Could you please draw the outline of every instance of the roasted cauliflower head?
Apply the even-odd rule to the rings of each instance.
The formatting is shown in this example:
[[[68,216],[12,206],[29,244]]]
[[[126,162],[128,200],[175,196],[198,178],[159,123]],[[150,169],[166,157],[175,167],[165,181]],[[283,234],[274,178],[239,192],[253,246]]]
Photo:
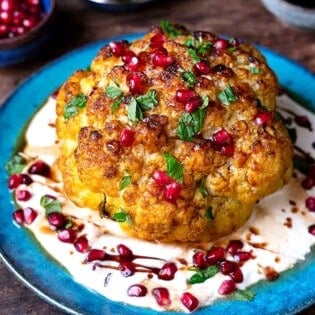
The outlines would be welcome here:
[[[149,240],[168,241],[209,241],[229,233],[241,226],[249,217],[256,202],[283,186],[290,179],[292,171],[292,146],[286,130],[275,111],[278,87],[276,77],[261,54],[253,47],[233,39],[227,40],[208,32],[189,32],[183,27],[163,21],[160,27],[155,28],[141,38],[130,43],[126,41],[112,42],[102,48],[92,62],[90,69],[75,72],[61,88],[57,97],[57,134],[62,144],[59,166],[63,176],[65,190],[69,198],[77,205],[90,208],[104,215],[116,220],[129,235]]]

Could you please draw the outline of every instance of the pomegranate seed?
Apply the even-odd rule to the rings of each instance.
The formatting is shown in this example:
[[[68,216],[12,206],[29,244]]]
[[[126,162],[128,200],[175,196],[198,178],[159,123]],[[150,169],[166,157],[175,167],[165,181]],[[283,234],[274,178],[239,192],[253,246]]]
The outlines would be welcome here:
[[[138,284],[134,284],[136,285],[131,285],[127,290],[127,292],[128,296],[141,297],[145,296],[147,293],[147,289],[144,285]]]
[[[222,146],[220,149],[220,151],[223,155],[228,156],[233,156],[234,152],[234,148],[233,144],[229,144]]]
[[[24,214],[23,210],[21,209],[17,209],[19,210],[14,211],[13,216],[14,221],[18,224],[21,225],[23,225],[25,221]]]
[[[107,255],[105,251],[100,249],[91,249],[89,253],[88,254],[87,258],[87,262],[91,262],[96,260],[103,261],[107,258]]]
[[[29,225],[33,223],[37,216],[38,215],[36,211],[32,208],[30,207],[28,207],[23,210],[24,218],[24,222]]]
[[[129,88],[129,91],[133,94],[141,94],[143,93],[145,88],[146,80],[147,79],[145,74],[141,72],[132,72],[127,75],[127,84]]]
[[[28,173],[31,174],[35,174],[40,175],[45,177],[49,177],[51,173],[50,168],[50,167],[48,164],[41,160],[39,160],[37,161],[31,165],[29,169],[28,168]]]
[[[131,63],[130,62],[133,57],[136,57],[136,55],[133,51],[129,50],[125,51],[122,57],[122,59],[124,63],[125,64]]]
[[[312,125],[308,118],[309,117],[296,115],[294,121],[295,119],[296,124],[302,127],[304,127],[310,130],[311,132],[312,130]]]
[[[313,235],[315,236],[315,224],[311,225],[308,227],[308,232]]]
[[[272,120],[273,116],[273,113],[270,111],[265,110],[260,112],[256,115],[255,120],[256,125],[260,126],[265,125]]]
[[[172,178],[165,174],[165,172],[158,170],[156,170],[152,175],[152,176],[155,181],[159,186],[163,187],[173,182]]]
[[[214,44],[214,48],[217,50],[223,50],[227,49],[229,44],[227,40],[223,39],[218,39]]]
[[[38,6],[40,4],[40,0],[26,0],[28,4],[30,4],[32,6]]]
[[[234,271],[237,266],[237,264],[235,262],[226,260],[223,260],[218,263],[218,267],[221,273],[225,275],[227,275]]]
[[[312,212],[315,212],[315,197],[308,197],[305,202],[305,205],[308,210]]]
[[[21,183],[26,185],[30,185],[33,181],[30,176],[29,176],[26,174],[21,174],[21,178],[22,177]]]
[[[58,239],[63,242],[68,243],[74,243],[74,242],[76,238],[76,232],[72,229],[68,228],[68,229],[59,230],[58,233]]]
[[[16,173],[17,174],[12,174],[9,178],[8,183],[8,187],[9,189],[13,189],[17,188],[21,183],[22,185],[22,174]]]
[[[19,201],[24,201],[24,202],[29,200],[31,197],[32,196],[30,192],[26,190],[19,190],[17,191],[16,192],[16,199]]]
[[[307,177],[303,179],[301,183],[302,187],[307,190],[311,189],[315,184],[315,180],[314,179],[310,177]]]
[[[8,26],[3,24],[0,24],[0,38],[4,38],[8,36],[9,30]]]
[[[158,274],[158,278],[164,280],[170,280],[174,279],[175,274],[177,271],[177,266],[173,263],[167,263],[163,265],[163,266],[160,270]]]
[[[179,198],[180,194],[181,188],[180,184],[175,181],[174,181],[169,184],[168,184],[164,187],[163,196],[166,201],[173,203]]]
[[[150,47],[153,48],[158,48],[162,47],[166,39],[165,35],[161,33],[157,33],[157,34],[153,36],[150,40]]]
[[[47,215],[47,219],[50,225],[56,228],[62,228],[64,225],[66,221],[66,219],[64,215],[62,213],[58,212],[52,212]]]
[[[202,61],[197,62],[194,66],[194,69],[197,74],[201,75],[205,75],[210,73],[211,69],[207,61],[202,60]]]
[[[123,56],[127,47],[127,43],[126,41],[123,41],[119,42],[111,42],[110,41],[109,46],[114,56],[119,57]]]
[[[4,0],[0,1],[0,10],[7,11],[12,11],[16,9],[17,9],[18,5],[18,1],[16,0]]]
[[[121,273],[124,277],[128,277],[133,275],[134,274],[136,270],[135,268],[135,264],[129,261],[121,261],[119,265],[119,269]]]
[[[158,305],[163,306],[167,306],[171,304],[171,302],[168,289],[163,287],[157,287],[152,290],[152,294],[156,301]]]
[[[181,298],[180,299],[182,304],[191,312],[195,310],[198,307],[199,303],[198,299],[195,296],[188,292],[184,292],[181,296]]]
[[[227,252],[232,253],[230,254],[234,254],[238,251],[243,248],[244,245],[242,241],[240,240],[230,240],[228,245],[227,248]]]
[[[21,35],[25,34],[27,30],[26,29],[25,27],[21,26],[12,26],[11,28],[11,32],[9,33],[11,33],[15,36]],[[9,35],[10,37],[10,34]]]
[[[22,24],[24,19],[26,18],[26,14],[22,11],[19,11],[17,10],[13,12],[13,24],[17,25],[21,25]]]
[[[313,164],[309,166],[308,171],[308,176],[315,180],[315,164]]]
[[[236,290],[236,286],[234,281],[232,280],[224,280],[220,286],[218,290],[219,294],[224,295],[228,295],[235,291]]]
[[[30,16],[26,18],[23,21],[23,26],[27,28],[27,29],[31,29],[35,27],[36,27],[39,22],[39,18],[35,16]]]
[[[0,22],[5,25],[9,25],[8,26],[12,24],[13,22],[13,14],[11,12],[7,11],[0,11]]]
[[[207,265],[213,265],[220,261],[221,260],[225,258],[225,253],[226,255],[224,248],[217,246],[215,246],[208,250],[205,256],[205,258]]]
[[[237,265],[236,267],[229,275],[231,278],[235,283],[239,283],[243,282],[243,274],[241,270]]]
[[[193,265],[198,268],[202,269],[206,267],[205,254],[205,253],[201,251],[197,251],[193,256]]]
[[[135,56],[132,56],[129,61],[125,63],[126,68],[130,71],[135,71],[139,70],[140,66],[141,66],[141,62],[139,58],[140,57]]]
[[[199,96],[195,96],[191,98],[185,103],[185,111],[191,113],[197,110],[202,104],[202,98]]]
[[[122,146],[123,147],[131,147],[134,141],[134,131],[128,128],[124,128],[126,129],[123,129],[120,135],[120,142]]]
[[[185,103],[190,99],[196,96],[196,94],[194,90],[184,89],[179,89],[181,90],[177,90],[175,96],[176,101],[177,101],[184,104]]]
[[[158,49],[151,53],[150,55],[152,63],[154,66],[161,67],[165,68],[173,62],[173,58],[170,56],[168,54],[167,50],[164,48],[158,48]]]
[[[118,244],[120,245],[117,245],[117,250],[119,254],[124,260],[129,261],[133,260],[134,256],[132,251],[126,246],[122,244]]]
[[[222,129],[213,134],[212,139],[213,144],[217,146],[224,146],[226,144],[230,143],[231,139],[231,137],[229,133],[224,129]]]
[[[74,245],[75,248],[78,252],[83,253],[87,252],[87,251],[89,247],[88,241],[86,237],[84,236],[80,236],[79,238],[75,240]]]

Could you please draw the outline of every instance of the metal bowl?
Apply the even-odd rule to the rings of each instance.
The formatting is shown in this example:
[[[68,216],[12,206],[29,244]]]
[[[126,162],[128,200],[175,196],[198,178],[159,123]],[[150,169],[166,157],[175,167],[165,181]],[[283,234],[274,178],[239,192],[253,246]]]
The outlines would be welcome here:
[[[157,1],[155,0],[86,0],[88,3],[98,8],[109,11],[114,12],[123,12],[132,11],[146,6],[152,2]]]

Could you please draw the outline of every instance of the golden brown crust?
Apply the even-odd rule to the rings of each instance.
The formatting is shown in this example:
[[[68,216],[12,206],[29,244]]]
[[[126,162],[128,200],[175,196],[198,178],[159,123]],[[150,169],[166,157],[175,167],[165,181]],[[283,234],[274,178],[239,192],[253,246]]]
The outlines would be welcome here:
[[[292,146],[285,128],[275,115],[265,123],[259,124],[255,121],[258,115],[268,110],[274,113],[278,86],[275,76],[266,63],[264,57],[254,48],[248,44],[230,45],[222,49],[216,49],[217,36],[208,32],[179,35],[173,38],[164,33],[163,47],[173,62],[164,67],[155,65],[151,54],[157,49],[150,47],[153,37],[162,33],[160,29],[155,29],[130,45],[125,43],[125,49],[134,53],[140,65],[135,71],[130,69],[121,56],[116,56],[108,45],[102,48],[91,64],[91,71],[77,71],[62,87],[57,98],[57,136],[64,142],[60,163],[68,196],[78,204],[96,209],[105,194],[107,198],[107,210],[112,216],[123,208],[131,220],[121,225],[132,236],[153,240],[168,241],[184,241],[210,240],[230,232],[244,223],[250,214],[254,203],[264,196],[273,192],[284,185],[289,180],[292,170]],[[190,140],[178,136],[180,121],[188,110],[175,97],[177,90],[187,90],[187,84],[182,77],[184,71],[191,71],[196,81],[190,89],[203,100],[205,115],[200,128]],[[180,196],[173,204],[163,198],[163,189],[151,176],[157,170],[167,172],[165,152],[171,154],[183,167],[183,180],[180,184]],[[142,112],[143,117],[131,119],[129,111],[132,103],[140,96],[155,91],[157,104]],[[187,46],[187,40],[210,44],[210,49],[196,57],[206,61],[210,69],[207,74],[196,74],[194,67],[195,61],[191,50],[198,50]],[[73,117],[65,118],[64,113],[71,100],[80,94],[85,95],[86,103]],[[228,146],[232,150],[228,153],[214,143],[214,135],[223,129],[229,135]],[[143,80],[141,92],[132,92],[127,76],[136,71]],[[132,131],[134,138],[131,145],[122,145],[121,135],[126,128]],[[234,99],[225,105],[220,96],[228,87],[232,88]],[[116,87],[121,91],[121,95],[113,97],[105,93],[107,87]],[[123,190],[120,186],[121,180],[127,173],[133,181]],[[208,196],[202,196],[199,189],[203,180]],[[214,218],[209,218],[206,209],[211,209]]]

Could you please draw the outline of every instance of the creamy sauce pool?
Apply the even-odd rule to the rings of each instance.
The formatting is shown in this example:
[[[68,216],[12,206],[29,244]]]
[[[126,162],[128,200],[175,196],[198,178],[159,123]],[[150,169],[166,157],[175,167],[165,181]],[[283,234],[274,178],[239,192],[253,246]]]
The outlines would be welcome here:
[[[216,300],[223,297],[218,290],[223,281],[231,278],[220,272],[202,283],[188,284],[187,280],[196,272],[192,268],[192,258],[197,249],[209,249],[214,244],[166,244],[154,243],[128,237],[120,228],[118,224],[107,218],[101,219],[97,211],[77,207],[63,195],[62,183],[57,169],[53,166],[59,154],[58,142],[55,133],[55,100],[50,97],[46,104],[34,117],[26,133],[27,146],[23,152],[30,157],[35,157],[45,161],[51,166],[56,180],[47,179],[38,175],[32,175],[33,182],[30,186],[22,185],[21,189],[29,190],[33,196],[27,202],[18,201],[21,208],[30,207],[36,209],[38,215],[33,223],[27,226],[34,234],[45,250],[65,267],[77,282],[96,291],[110,299],[138,306],[152,308],[158,310],[176,310],[187,311],[186,307],[181,303],[180,298],[183,292],[191,292],[199,301],[199,307],[211,304]],[[304,259],[315,243],[315,237],[308,232],[308,227],[315,223],[315,214],[305,208],[305,199],[310,195],[315,195],[315,189],[305,191],[301,186],[302,175],[295,171],[296,176],[282,189],[260,201],[256,206],[252,216],[244,226],[234,233],[214,243],[225,248],[230,240],[241,240],[244,246],[241,250],[251,254],[251,258],[240,264],[244,280],[236,285],[240,291],[261,280],[275,280],[281,272],[293,267],[295,263]],[[87,253],[79,253],[72,244],[61,242],[57,237],[57,233],[48,224],[44,208],[40,206],[40,198],[44,195],[55,196],[62,204],[62,212],[67,216],[71,216],[75,222],[83,227],[79,235],[85,235],[91,248],[104,250],[112,255],[117,255],[117,244],[124,244],[137,256],[145,255],[152,258],[137,258],[133,262],[142,266],[149,266],[151,269],[140,268],[140,271],[128,277],[124,277],[118,268],[118,261],[112,260],[99,262],[86,262]],[[313,153],[312,145],[315,133],[305,128],[297,127],[298,135],[297,145],[305,151]],[[314,115],[305,110],[286,96],[281,96],[278,100],[279,108],[287,108],[300,115],[308,115],[313,126],[315,125]],[[178,269],[173,280],[166,281],[158,278],[152,270],[161,268],[166,262],[174,262]],[[158,304],[152,294],[152,289],[163,286],[169,291],[171,303],[163,307]],[[132,297],[127,294],[128,287],[135,284],[143,284],[149,292],[143,297]],[[232,255],[227,255],[228,260],[234,260]],[[285,111],[281,111],[284,117],[289,116]]]

